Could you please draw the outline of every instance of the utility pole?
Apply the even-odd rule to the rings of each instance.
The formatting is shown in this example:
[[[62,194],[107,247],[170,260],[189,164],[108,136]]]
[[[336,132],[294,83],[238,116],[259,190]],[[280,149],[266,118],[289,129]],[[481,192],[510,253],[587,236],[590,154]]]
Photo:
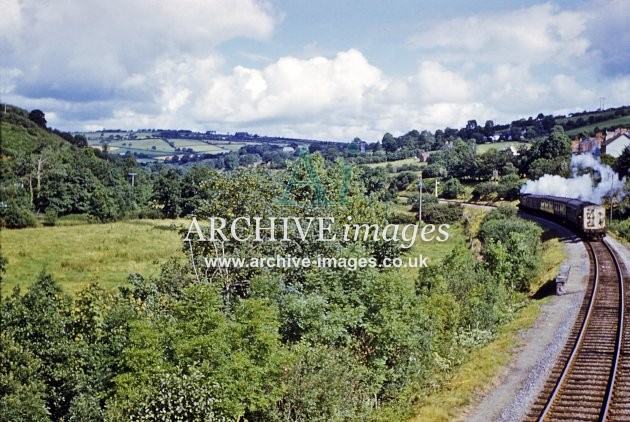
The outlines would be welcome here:
[[[610,224],[612,224],[613,220],[613,194],[611,189],[610,200]]]
[[[418,216],[418,222],[420,223],[422,220],[422,189],[423,185],[422,176],[422,172],[420,172],[419,181],[418,180],[419,196]]]
[[[136,177],[137,173],[128,173],[129,176],[131,176],[131,179],[132,187],[136,186],[135,185],[135,175]]]
[[[613,217],[613,182],[611,179],[610,201],[610,222],[612,225]]]
[[[438,185],[439,183],[437,179],[435,181],[435,196],[437,199],[438,195]]]

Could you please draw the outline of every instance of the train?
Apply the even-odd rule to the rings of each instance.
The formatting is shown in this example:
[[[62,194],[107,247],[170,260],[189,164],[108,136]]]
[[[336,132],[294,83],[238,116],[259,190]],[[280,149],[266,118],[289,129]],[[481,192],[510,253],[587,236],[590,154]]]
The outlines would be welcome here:
[[[604,238],[607,230],[605,214],[605,208],[601,205],[596,204],[578,199],[534,194],[521,194],[519,207],[523,210],[533,214],[540,215],[548,219],[554,220],[570,228],[582,237],[588,240],[600,240]]]

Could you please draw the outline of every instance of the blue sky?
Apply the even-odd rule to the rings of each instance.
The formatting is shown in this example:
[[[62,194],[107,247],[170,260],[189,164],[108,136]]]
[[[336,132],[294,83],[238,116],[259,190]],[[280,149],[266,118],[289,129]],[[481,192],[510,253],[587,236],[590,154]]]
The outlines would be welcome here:
[[[606,97],[606,106],[628,105],[630,96],[630,28],[625,18],[630,15],[630,2],[624,0],[488,1],[480,2],[462,1],[300,0],[187,0],[155,2],[150,0],[83,0],[79,3],[59,0],[0,0],[0,101],[45,111],[50,125],[65,130],[112,128],[185,128],[199,130],[235,131],[321,139],[352,140],[356,135],[368,141],[380,140],[384,133],[402,134],[410,130],[465,126],[466,120],[505,122],[540,113],[566,113],[599,107],[600,97]]]

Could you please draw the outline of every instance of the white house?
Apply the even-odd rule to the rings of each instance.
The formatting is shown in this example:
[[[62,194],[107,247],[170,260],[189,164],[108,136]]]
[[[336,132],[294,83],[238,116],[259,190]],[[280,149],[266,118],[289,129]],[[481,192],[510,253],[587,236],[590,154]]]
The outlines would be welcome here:
[[[608,137],[608,135],[606,140],[602,142],[601,147],[601,152],[609,155],[616,158],[620,156],[625,149],[630,145],[630,132],[625,132],[623,133],[617,133],[612,136]]]

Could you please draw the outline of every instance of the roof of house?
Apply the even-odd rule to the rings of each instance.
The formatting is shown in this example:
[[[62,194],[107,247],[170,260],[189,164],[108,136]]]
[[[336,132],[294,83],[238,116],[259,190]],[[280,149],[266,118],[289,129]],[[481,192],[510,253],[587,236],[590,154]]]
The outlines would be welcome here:
[[[622,137],[625,137],[630,139],[630,136],[628,132],[624,132],[626,133],[617,133],[609,138],[602,142],[602,146],[607,146],[609,145],[618,139]]]

